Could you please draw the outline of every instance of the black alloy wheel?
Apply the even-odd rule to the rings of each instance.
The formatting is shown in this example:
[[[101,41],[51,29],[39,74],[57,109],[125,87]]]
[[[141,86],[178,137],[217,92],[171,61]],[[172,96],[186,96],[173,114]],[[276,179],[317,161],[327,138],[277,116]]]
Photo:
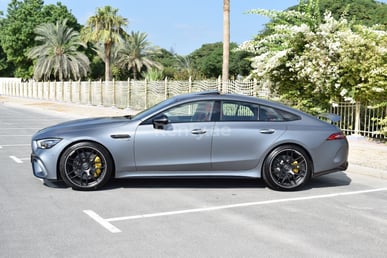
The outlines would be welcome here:
[[[276,148],[268,155],[263,164],[263,179],[270,188],[277,190],[294,190],[306,184],[310,179],[312,171],[312,164],[309,157],[304,150],[297,146],[289,145],[284,145]]]
[[[73,145],[66,149],[60,159],[59,168],[61,176],[65,183],[76,190],[94,190],[99,188],[106,184],[111,178],[113,170],[113,161],[108,151],[101,145],[91,142],[81,142]]]

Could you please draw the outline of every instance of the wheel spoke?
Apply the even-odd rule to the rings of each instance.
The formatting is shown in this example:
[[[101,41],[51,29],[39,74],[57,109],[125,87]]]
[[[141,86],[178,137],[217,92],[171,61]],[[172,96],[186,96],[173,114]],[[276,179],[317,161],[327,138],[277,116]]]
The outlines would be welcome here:
[[[80,179],[80,182],[81,186],[87,186],[89,181],[88,180],[88,176],[86,172],[82,172]]]
[[[102,155],[93,149],[87,148],[81,148],[75,150],[67,159],[65,166],[65,171],[69,180],[73,183],[80,186],[88,186],[97,184],[101,180],[101,176],[106,169],[106,165]],[[99,159],[98,164],[98,168],[96,167],[95,162],[96,157],[100,158]],[[99,172],[97,174],[97,168]]]
[[[114,164],[107,150],[102,146],[96,143],[88,142],[81,142],[73,145],[66,149],[60,159],[59,167],[59,171],[62,178],[66,183],[68,185],[78,190],[90,190],[98,188],[108,182],[112,175]]]
[[[304,182],[307,175],[308,165],[307,161],[304,155],[300,152],[296,150],[292,149],[285,149],[276,154],[276,155],[272,160],[270,167],[270,174],[275,184],[282,188],[291,189],[296,187],[300,185]]]

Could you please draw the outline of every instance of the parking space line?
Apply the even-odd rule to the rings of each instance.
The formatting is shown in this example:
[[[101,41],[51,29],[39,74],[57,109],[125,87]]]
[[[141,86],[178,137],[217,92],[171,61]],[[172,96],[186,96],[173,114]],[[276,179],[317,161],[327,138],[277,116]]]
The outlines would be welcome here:
[[[114,226],[106,220],[104,219],[96,213],[94,211],[90,210],[84,210],[83,212],[85,213],[102,226],[112,233],[117,233],[121,232],[121,230]]]
[[[9,156],[11,159],[15,161],[15,162],[21,164],[19,163],[23,163],[24,162],[20,159],[14,156]]]
[[[30,158],[19,158],[15,156],[8,156],[17,163],[20,164],[24,162],[25,161],[30,160]]]
[[[8,144],[4,145],[0,145],[0,149],[2,149],[4,147],[21,147],[30,146],[30,144]]]
[[[311,196],[290,198],[273,200],[254,202],[234,204],[204,208],[191,209],[185,210],[174,211],[158,213],[147,214],[121,217],[106,219],[106,221],[113,222],[113,221],[130,220],[155,217],[175,215],[189,213],[203,212],[208,211],[212,211],[226,209],[241,207],[254,206],[262,205],[279,203],[297,201],[317,199],[337,197],[339,196],[360,194],[374,192],[383,191],[387,191],[387,188],[381,188],[377,189],[365,190],[360,191],[339,193],[322,195]]]
[[[0,135],[0,137],[31,137],[32,135],[33,134],[25,135],[10,135],[4,134],[6,135]]]
[[[155,213],[144,214],[129,216],[110,218],[104,219],[94,212],[90,210],[84,210],[85,214],[86,213],[104,227],[113,233],[117,233],[121,231],[113,226],[110,222],[140,219],[157,217],[168,216],[183,214],[204,212],[220,210],[241,207],[255,206],[272,204],[298,201],[329,198],[344,196],[363,194],[376,192],[387,191],[387,188],[377,188],[375,189],[362,190],[358,191],[346,192],[319,195],[300,197],[271,200],[254,202],[242,203],[210,207],[181,210]],[[113,228],[113,231],[110,229]]]
[[[1,128],[0,129],[1,130],[7,131],[10,130],[38,130],[42,128],[35,127],[37,128],[30,127],[26,128],[28,127],[24,128],[20,127],[3,127]]]

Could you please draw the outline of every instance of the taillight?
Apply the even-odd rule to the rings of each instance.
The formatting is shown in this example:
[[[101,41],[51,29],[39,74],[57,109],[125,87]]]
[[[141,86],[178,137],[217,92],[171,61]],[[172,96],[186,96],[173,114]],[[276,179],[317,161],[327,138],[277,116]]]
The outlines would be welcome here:
[[[334,133],[330,135],[327,139],[328,141],[333,140],[337,140],[344,139],[347,137],[341,132],[336,132],[338,133]]]

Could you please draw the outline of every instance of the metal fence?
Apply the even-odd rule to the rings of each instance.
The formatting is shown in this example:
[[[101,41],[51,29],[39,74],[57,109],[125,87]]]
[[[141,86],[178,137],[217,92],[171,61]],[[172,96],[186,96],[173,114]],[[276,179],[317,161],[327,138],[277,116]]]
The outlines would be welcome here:
[[[236,93],[270,99],[276,97],[270,93],[269,89],[261,85],[256,81],[232,81],[222,82],[220,79],[216,80],[194,81],[190,80],[186,81],[149,81],[145,80],[141,81],[135,80],[106,82],[100,81],[38,82],[33,81],[25,82],[13,79],[2,79],[0,82],[0,94],[19,97],[74,103],[99,106],[113,106],[119,108],[130,108],[136,110],[142,110],[170,97],[180,94],[210,90],[218,90],[224,93]],[[341,116],[342,120],[340,121],[339,126],[346,134],[360,134],[369,137],[385,140],[387,138],[381,133],[382,127],[377,121],[387,116],[387,107],[372,108],[364,105],[357,109],[355,103],[341,103],[332,106],[330,112]]]
[[[383,126],[378,122],[383,118],[387,117],[387,106],[383,107],[376,107],[364,105],[358,105],[355,103],[344,102],[346,103],[341,103],[332,105],[330,112],[339,115],[342,121],[338,122],[338,126],[348,135],[352,134],[356,134],[365,136],[376,139],[387,140],[386,136],[382,134]]]

